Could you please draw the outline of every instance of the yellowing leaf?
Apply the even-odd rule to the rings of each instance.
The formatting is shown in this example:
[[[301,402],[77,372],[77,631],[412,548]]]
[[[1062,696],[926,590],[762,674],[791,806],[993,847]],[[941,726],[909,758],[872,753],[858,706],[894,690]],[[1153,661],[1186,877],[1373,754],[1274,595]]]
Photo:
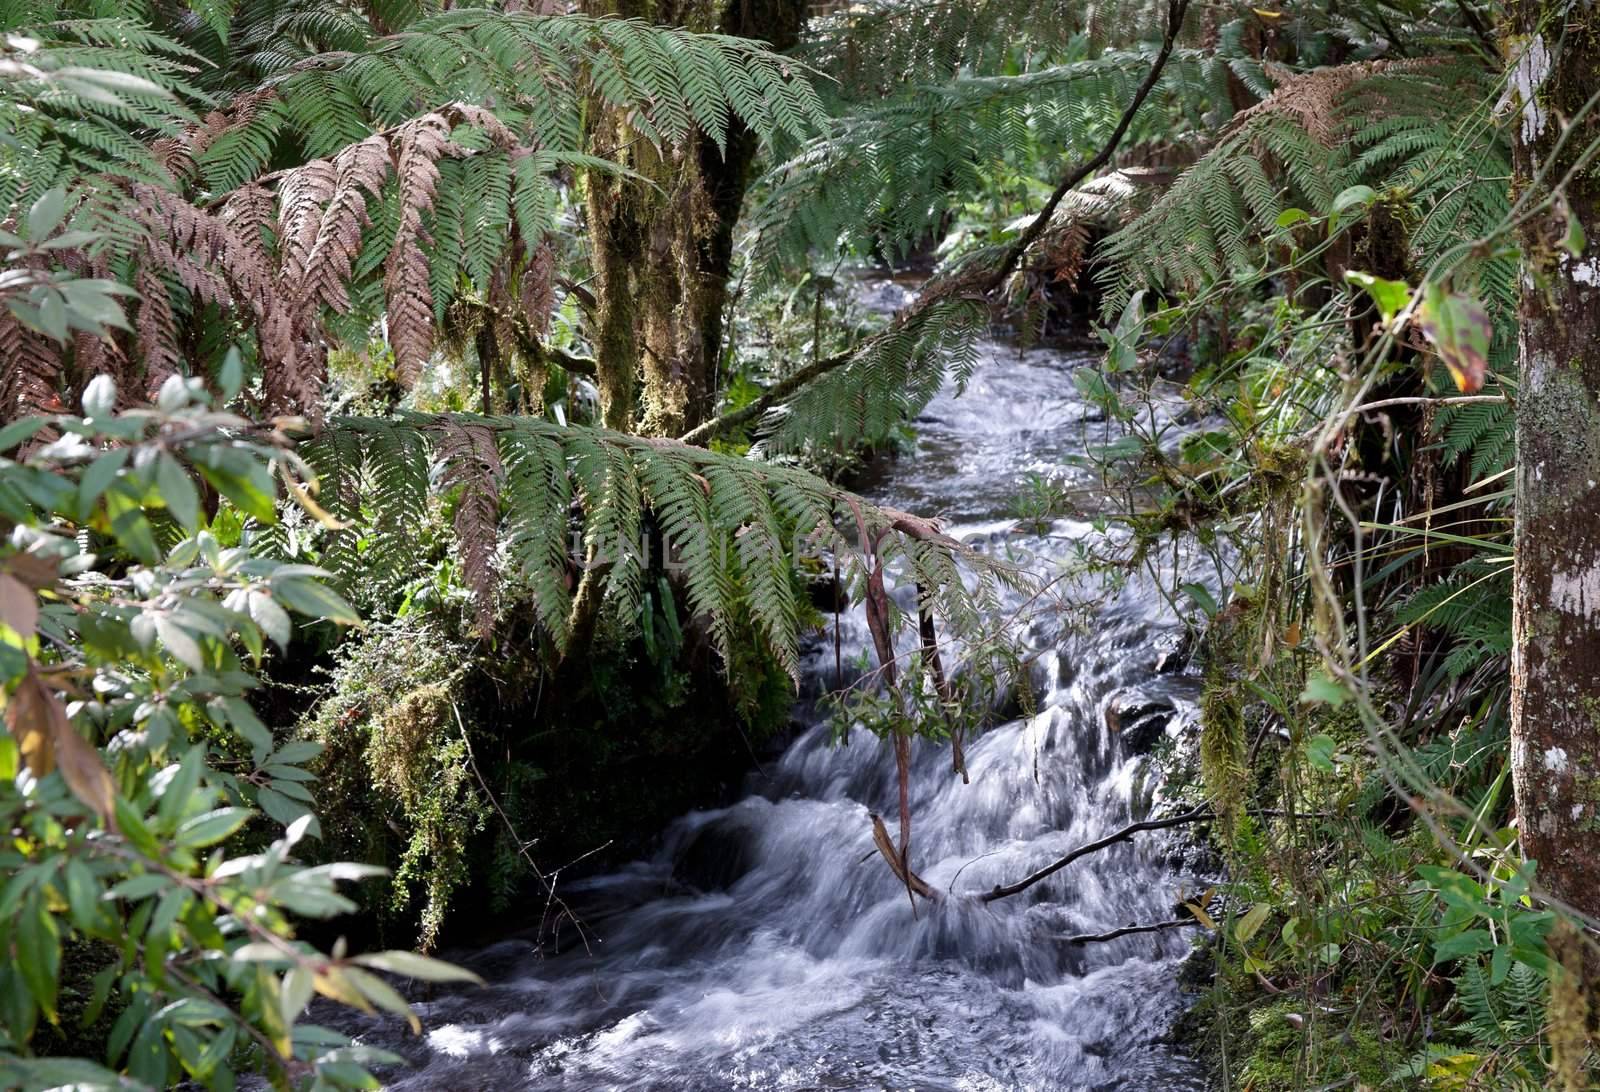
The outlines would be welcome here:
[[[1475,297],[1456,292],[1447,292],[1439,284],[1430,284],[1418,313],[1419,325],[1424,335],[1439,354],[1459,389],[1465,393],[1474,393],[1483,387],[1488,368],[1487,356],[1492,335],[1492,325],[1485,310]]]
[[[1203,927],[1211,931],[1217,931],[1217,924],[1209,914],[1197,904],[1192,902],[1187,902],[1183,905]]]
[[[55,769],[55,758],[51,722],[55,710],[59,708],[53,696],[42,684],[34,671],[30,669],[9,700],[5,712],[7,725],[19,748],[23,764],[38,777],[44,777]]]
[[[1258,931],[1269,915],[1271,908],[1269,904],[1263,902],[1254,904],[1250,910],[1234,924],[1234,934],[1240,944],[1247,943]]]

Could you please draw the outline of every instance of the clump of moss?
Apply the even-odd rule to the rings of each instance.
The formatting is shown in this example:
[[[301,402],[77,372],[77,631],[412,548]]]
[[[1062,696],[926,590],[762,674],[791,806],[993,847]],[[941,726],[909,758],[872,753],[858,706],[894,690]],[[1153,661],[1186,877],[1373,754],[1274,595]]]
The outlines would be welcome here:
[[[320,703],[304,730],[325,747],[321,762],[325,835],[335,856],[396,865],[385,902],[397,913],[409,911],[419,890],[424,896],[418,911],[419,943],[428,948],[438,941],[452,893],[470,877],[470,840],[485,828],[491,812],[471,770],[471,751],[459,705],[469,657],[465,648],[426,625],[391,623],[374,627],[365,639],[347,645],[335,670],[332,692]]]
[[[393,875],[368,882],[361,905],[382,908],[375,921],[342,924],[342,928],[374,928],[384,943],[438,945],[453,930],[500,930],[529,894],[544,894],[532,863],[553,869],[579,858],[596,869],[649,852],[656,835],[672,817],[732,796],[755,760],[754,745],[786,722],[793,689],[774,657],[757,641],[737,643],[734,661],[724,665],[690,624],[654,617],[650,639],[607,617],[589,647],[557,669],[529,622],[508,611],[491,643],[460,635],[447,610],[417,610],[403,617],[370,625],[337,652],[323,696],[299,730],[325,746],[318,764],[324,852],[330,858],[385,865]]]

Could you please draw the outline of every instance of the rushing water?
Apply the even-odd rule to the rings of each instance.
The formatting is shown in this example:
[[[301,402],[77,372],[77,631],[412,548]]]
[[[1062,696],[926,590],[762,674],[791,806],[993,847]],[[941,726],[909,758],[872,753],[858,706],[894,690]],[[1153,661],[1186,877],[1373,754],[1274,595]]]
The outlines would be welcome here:
[[[1169,932],[1072,947],[1061,938],[1170,917],[1178,893],[1198,886],[1160,833],[1082,859],[1024,894],[986,906],[957,897],[916,909],[872,849],[868,809],[894,814],[895,768],[887,748],[862,731],[841,747],[802,705],[811,723],[778,760],[751,775],[748,797],[729,807],[687,815],[669,827],[655,858],[563,889],[591,926],[591,952],[573,943],[554,956],[523,939],[452,957],[479,970],[491,985],[441,996],[418,1006],[427,1029],[421,1040],[367,1027],[363,1039],[404,1053],[413,1065],[389,1076],[392,1089],[884,1090],[1200,1090],[1200,1069],[1165,1040],[1185,1002],[1174,981],[1188,936]],[[1126,824],[1137,807],[1139,760],[1108,725],[1107,707],[1131,690],[1172,700],[1180,722],[1190,713],[1185,680],[1156,671],[1161,652],[1176,644],[1177,626],[1161,598],[1135,583],[1098,609],[1088,627],[1064,610],[1045,609],[1024,623],[1041,697],[1036,715],[991,729],[968,745],[969,785],[952,774],[947,750],[918,744],[913,771],[913,862],[934,887],[972,893],[1024,875],[1073,847]],[[1070,375],[1086,358],[996,346],[962,398],[942,394],[917,422],[917,450],[878,471],[864,489],[874,500],[949,519],[951,532],[994,549],[1025,548],[1044,572],[1092,528],[1060,519],[1043,535],[1017,534],[1007,509],[1028,471],[1075,481],[1066,457],[1103,438],[1075,393]],[[832,685],[832,642],[813,652],[807,671],[812,692]],[[846,657],[867,643],[860,616],[844,619]]]

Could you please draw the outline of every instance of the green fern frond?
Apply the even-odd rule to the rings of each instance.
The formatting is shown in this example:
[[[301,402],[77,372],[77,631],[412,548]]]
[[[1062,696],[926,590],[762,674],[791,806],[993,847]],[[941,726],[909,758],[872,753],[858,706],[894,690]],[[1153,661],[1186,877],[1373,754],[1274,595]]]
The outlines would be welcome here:
[[[463,481],[464,470],[423,472],[422,467],[468,453],[452,436],[485,432],[496,445],[496,526],[473,549],[497,554],[503,595],[528,599],[544,631],[558,648],[567,644],[573,582],[585,564],[602,566],[604,607],[628,619],[638,614],[647,575],[658,564],[680,577],[689,606],[726,660],[745,623],[792,675],[798,676],[802,610],[795,579],[801,552],[826,551],[837,559],[846,584],[865,579],[866,555],[834,524],[835,509],[860,507],[870,534],[882,536],[877,552],[905,579],[921,587],[925,605],[946,626],[972,626],[993,603],[1000,582],[1026,582],[1016,573],[902,515],[881,510],[800,469],[602,430],[568,427],[531,417],[434,416],[408,413],[394,419],[336,418],[305,448],[308,462],[327,477],[322,489],[372,541],[360,556],[381,572],[403,572],[408,529],[420,523],[441,481]],[[664,539],[664,555],[649,545],[653,533]],[[327,541],[342,560],[346,545],[336,538]],[[340,573],[356,574],[343,560]]]

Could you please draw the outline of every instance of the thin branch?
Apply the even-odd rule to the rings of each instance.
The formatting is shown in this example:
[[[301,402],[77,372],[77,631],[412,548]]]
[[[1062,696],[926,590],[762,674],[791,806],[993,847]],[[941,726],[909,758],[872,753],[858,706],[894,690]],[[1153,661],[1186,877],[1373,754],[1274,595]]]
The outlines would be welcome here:
[[[704,423],[680,437],[681,442],[696,445],[702,445],[717,435],[756,418],[772,406],[816,378],[854,359],[856,351],[852,349],[820,359],[796,371],[765,390],[761,396],[745,406],[722,415]]]
[[[1400,397],[1384,399],[1352,407],[1352,412],[1361,412],[1403,405],[1453,405],[1469,403],[1508,403],[1509,399],[1503,394],[1471,395],[1436,397]]]
[[[1017,894],[1054,874],[1081,857],[1130,839],[1141,831],[1164,829],[1212,819],[1216,816],[1208,807],[1203,806],[1182,814],[1165,819],[1144,821],[1131,824],[1101,839],[1080,846],[1050,864],[1019,881],[1003,886],[998,885],[978,898],[986,903]]]
[[[1135,834],[1143,831],[1166,829],[1191,823],[1208,821],[1216,817],[1214,812],[1203,805],[1185,813],[1161,820],[1149,820],[1133,823],[1099,840],[1082,845],[1027,877],[1010,885],[998,886],[977,897],[981,902],[986,903],[1016,894],[1048,877],[1081,857],[1130,839]],[[1256,818],[1281,818],[1332,819],[1333,815],[1326,812],[1292,812],[1276,809],[1251,809],[1246,813]]]
[[[468,733],[458,707],[452,706],[470,766],[482,790],[505,827],[518,852],[545,890],[547,897],[539,928],[541,942],[552,904],[556,906],[566,918],[572,922],[587,954],[593,955],[583,922],[556,892],[562,870],[609,846],[610,842],[594,848],[573,861],[546,874],[529,852],[530,843],[523,840],[492,790],[477,763]]]
[[[979,286],[985,296],[1004,284],[1029,248],[1045,230],[1060,203],[1071,190],[1111,160],[1141,107],[1156,85],[1170,57],[1190,0],[1170,0],[1162,45],[1147,76],[1100,151],[1064,176],[1042,209],[1006,251],[1000,261]],[[727,430],[754,419],[804,385],[856,358],[857,350],[850,350],[817,360],[775,384],[750,404],[707,421],[679,438],[684,443],[701,445]],[[901,326],[940,296],[925,293],[896,325]]]
[[[1181,928],[1194,927],[1201,924],[1196,918],[1188,917],[1145,924],[1124,926],[1104,933],[1075,935],[1060,938],[1064,943],[1076,945],[1099,942],[1105,942],[1129,935],[1161,932]]]
[[[1061,180],[1045,205],[1013,243],[985,283],[985,292],[992,292],[1006,280],[1027,251],[1047,227],[1056,209],[1067,194],[1094,172],[1108,163],[1128,131],[1137,113],[1157,83],[1169,59],[1186,14],[1189,0],[1169,0],[1167,18],[1161,47],[1149,72],[1103,147],[1093,158],[1081,164]]]

